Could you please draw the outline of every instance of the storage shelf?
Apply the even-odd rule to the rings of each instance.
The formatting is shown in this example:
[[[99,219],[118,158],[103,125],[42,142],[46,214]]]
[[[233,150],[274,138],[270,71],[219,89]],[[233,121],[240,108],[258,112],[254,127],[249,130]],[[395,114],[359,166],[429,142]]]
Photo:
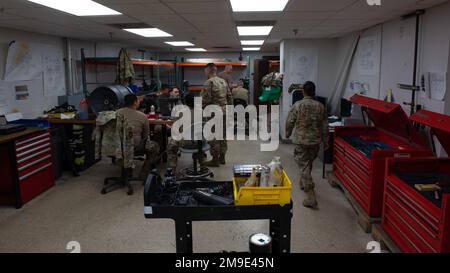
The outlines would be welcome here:
[[[175,65],[176,64],[169,62],[163,62],[151,60],[147,60],[135,59],[136,60],[132,60],[132,61],[134,65],[145,66],[155,66],[174,67]],[[91,65],[116,65],[118,60],[117,58],[86,58],[85,60],[86,64]]]

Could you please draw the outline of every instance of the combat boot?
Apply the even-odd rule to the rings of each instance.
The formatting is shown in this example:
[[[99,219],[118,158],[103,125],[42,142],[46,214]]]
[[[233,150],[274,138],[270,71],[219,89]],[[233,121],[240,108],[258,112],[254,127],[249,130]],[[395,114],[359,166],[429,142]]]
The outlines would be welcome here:
[[[222,165],[226,165],[226,163],[225,154],[220,154],[219,161],[220,164]]]
[[[314,209],[318,209],[318,202],[317,202],[314,190],[310,190],[306,192],[307,196],[307,197],[303,202],[303,206],[309,208]]]
[[[211,161],[205,162],[203,164],[204,167],[213,167],[215,168],[220,167],[219,156],[213,156],[213,159]]]

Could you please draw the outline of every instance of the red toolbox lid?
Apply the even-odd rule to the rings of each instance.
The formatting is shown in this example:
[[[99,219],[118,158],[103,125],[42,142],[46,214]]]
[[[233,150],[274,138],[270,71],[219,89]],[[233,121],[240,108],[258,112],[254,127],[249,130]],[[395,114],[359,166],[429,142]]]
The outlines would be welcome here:
[[[438,139],[441,144],[449,156],[450,154],[450,116],[445,115],[425,110],[421,110],[416,113],[409,118],[413,121],[430,127],[432,131]]]
[[[387,102],[355,94],[350,99],[351,102],[366,108],[369,119],[373,122],[376,127],[389,132],[402,138],[424,147],[428,147],[427,143],[423,137],[414,127],[412,122],[399,104]]]

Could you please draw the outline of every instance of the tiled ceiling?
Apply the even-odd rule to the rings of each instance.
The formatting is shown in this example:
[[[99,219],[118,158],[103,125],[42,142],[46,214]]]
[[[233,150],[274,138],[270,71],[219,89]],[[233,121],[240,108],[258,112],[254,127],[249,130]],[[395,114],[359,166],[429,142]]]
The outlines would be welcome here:
[[[186,40],[213,51],[215,47],[229,47],[231,51],[241,50],[239,37],[236,28],[236,21],[276,21],[275,27],[269,37],[262,37],[266,42],[263,47],[263,51],[276,51],[281,39],[306,38],[323,38],[338,37],[355,30],[363,29],[400,16],[406,13],[440,4],[449,0],[382,0],[382,6],[368,6],[366,0],[290,0],[284,12],[242,13],[232,13],[230,0],[95,0],[124,14],[119,16],[87,17],[78,17],[34,4],[25,0],[0,0],[0,27],[10,28],[92,41],[103,42],[108,41],[122,43],[131,46],[146,47],[161,51],[172,50],[170,46],[162,42],[169,40]],[[126,23],[145,23],[170,33],[175,36],[169,39],[165,38],[146,38],[132,34],[110,26],[107,24],[123,24]],[[252,37],[256,39],[261,37]]]

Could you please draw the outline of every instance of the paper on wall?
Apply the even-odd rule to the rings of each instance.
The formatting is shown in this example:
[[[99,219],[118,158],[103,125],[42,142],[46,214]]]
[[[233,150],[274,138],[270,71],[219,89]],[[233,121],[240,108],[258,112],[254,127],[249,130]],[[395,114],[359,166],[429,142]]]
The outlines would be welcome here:
[[[363,75],[374,76],[379,74],[379,63],[380,58],[379,47],[379,43],[377,40],[377,36],[369,36],[360,39],[359,46],[359,58],[357,62],[358,75]]]
[[[23,42],[15,42],[9,46],[8,52],[4,80],[5,82],[33,80],[41,76],[42,70],[42,61],[40,56],[34,52],[35,50],[32,44],[27,43]]]
[[[437,72],[435,73],[430,73],[429,76],[429,85],[431,98],[435,100],[442,101],[445,99],[446,92],[447,86],[447,73]]]

